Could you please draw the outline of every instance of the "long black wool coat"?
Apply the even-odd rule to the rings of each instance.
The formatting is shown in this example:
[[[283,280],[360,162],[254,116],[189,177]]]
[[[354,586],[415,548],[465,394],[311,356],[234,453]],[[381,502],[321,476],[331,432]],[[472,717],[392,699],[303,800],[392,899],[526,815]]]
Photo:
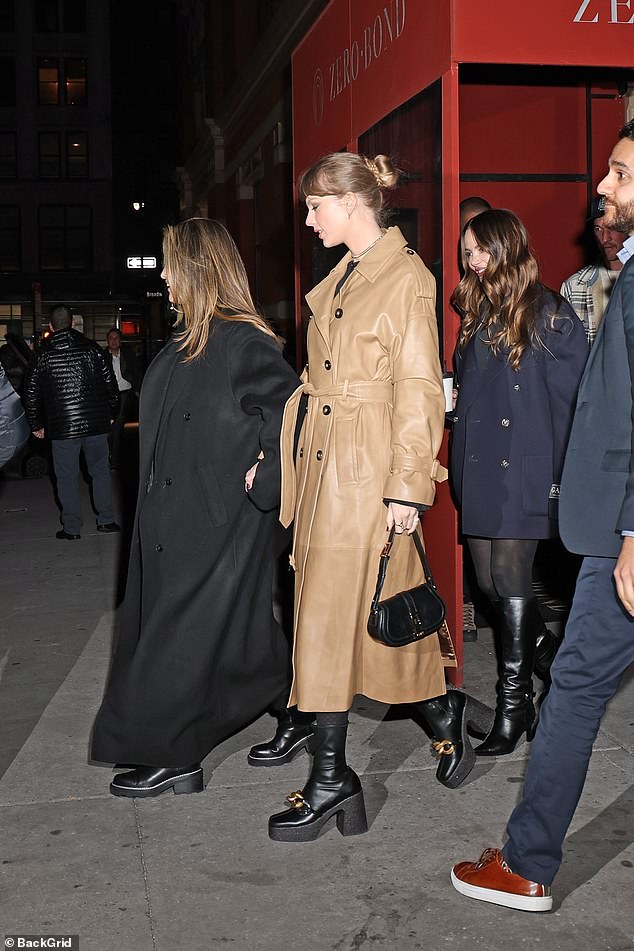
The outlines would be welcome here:
[[[453,419],[450,465],[452,485],[460,510],[462,531],[467,535],[489,538],[548,538],[557,534],[557,493],[580,380],[587,359],[588,349],[582,323],[566,301],[545,288],[536,315],[536,328],[542,344],[525,349],[517,372],[508,363],[508,354],[501,348],[499,355],[490,352],[484,368],[477,364],[474,337],[457,356],[456,366],[459,394]]]
[[[177,767],[198,763],[214,746],[258,716],[289,684],[289,648],[272,614],[273,541],[280,487],[279,436],[284,404],[299,382],[273,339],[246,322],[216,321],[203,357],[187,365],[172,341],[153,361],[143,383],[140,406],[140,486],[120,635],[107,690],[93,729],[92,756],[96,761]],[[250,494],[245,493],[244,475],[263,453]]]

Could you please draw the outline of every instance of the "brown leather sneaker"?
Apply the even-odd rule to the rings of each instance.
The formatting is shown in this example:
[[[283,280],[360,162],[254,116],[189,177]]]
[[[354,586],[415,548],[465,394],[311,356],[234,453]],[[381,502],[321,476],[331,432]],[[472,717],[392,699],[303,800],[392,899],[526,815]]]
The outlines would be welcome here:
[[[463,862],[454,866],[451,873],[451,880],[455,889],[465,896],[524,911],[542,912],[552,910],[552,897],[550,887],[525,879],[511,870],[499,849],[488,848],[482,854],[477,862]]]

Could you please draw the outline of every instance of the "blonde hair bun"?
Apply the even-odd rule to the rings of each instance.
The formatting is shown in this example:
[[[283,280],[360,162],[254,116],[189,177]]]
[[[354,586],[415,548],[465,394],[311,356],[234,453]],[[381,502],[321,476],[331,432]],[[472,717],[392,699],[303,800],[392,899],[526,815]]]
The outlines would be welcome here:
[[[399,174],[390,157],[384,154],[379,154],[373,159],[367,159],[368,166],[373,173],[380,188],[391,189],[396,187],[398,183]]]

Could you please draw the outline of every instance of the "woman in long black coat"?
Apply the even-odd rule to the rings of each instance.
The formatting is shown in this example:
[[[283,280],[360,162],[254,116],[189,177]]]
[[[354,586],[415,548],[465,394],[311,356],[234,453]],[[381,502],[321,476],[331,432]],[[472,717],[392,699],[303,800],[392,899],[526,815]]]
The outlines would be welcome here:
[[[455,362],[458,394],[454,418],[451,453],[452,485],[460,507],[462,532],[467,538],[480,588],[490,600],[500,619],[500,674],[495,722],[488,736],[475,751],[479,756],[510,754],[523,734],[531,737],[534,718],[532,669],[546,682],[558,643],[542,622],[532,587],[532,568],[538,540],[557,535],[556,515],[560,476],[582,371],[588,354],[582,323],[566,301],[540,283],[537,263],[531,252],[525,228],[516,216],[507,210],[490,210],[478,215],[467,224],[462,239],[464,276],[453,295],[454,304],[463,317]]]
[[[285,402],[299,381],[284,359],[273,333],[257,314],[250,295],[244,266],[229,234],[219,222],[194,218],[164,231],[164,276],[180,319],[176,335],[152,362],[142,387],[140,407],[140,486],[120,635],[109,683],[93,730],[92,755],[95,760],[136,765],[131,772],[117,774],[110,788],[113,795],[150,797],[172,787],[177,794],[203,789],[201,760],[217,744],[260,714],[289,687],[289,647],[272,613],[273,537],[280,491],[279,435]]]

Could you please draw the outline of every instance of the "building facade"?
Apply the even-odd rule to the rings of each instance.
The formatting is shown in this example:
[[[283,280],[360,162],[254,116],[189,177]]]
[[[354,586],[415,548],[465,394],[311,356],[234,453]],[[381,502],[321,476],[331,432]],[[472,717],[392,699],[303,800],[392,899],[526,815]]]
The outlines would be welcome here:
[[[256,302],[287,342],[287,357],[294,359],[293,253],[294,227],[291,133],[291,52],[327,4],[326,0],[235,0],[231,3],[177,0],[179,19],[180,116],[182,160],[176,172],[181,219],[196,215],[216,217],[225,222],[237,243],[246,264]]]
[[[148,359],[164,338],[167,312],[160,279],[162,225],[178,218],[178,205],[174,174],[177,158],[174,21],[177,10],[172,2],[159,5],[143,0],[131,4],[124,0],[0,0],[0,343],[7,331],[37,338],[46,326],[49,305],[62,301],[72,306],[78,328],[103,344],[109,327],[119,325]]]
[[[111,141],[110,52],[102,38],[109,33],[109,4],[93,0],[0,0],[0,336],[8,330],[27,335],[40,332],[47,303],[63,300],[74,304],[78,315],[91,325],[100,318],[103,301],[109,300],[112,265],[112,164]]]

